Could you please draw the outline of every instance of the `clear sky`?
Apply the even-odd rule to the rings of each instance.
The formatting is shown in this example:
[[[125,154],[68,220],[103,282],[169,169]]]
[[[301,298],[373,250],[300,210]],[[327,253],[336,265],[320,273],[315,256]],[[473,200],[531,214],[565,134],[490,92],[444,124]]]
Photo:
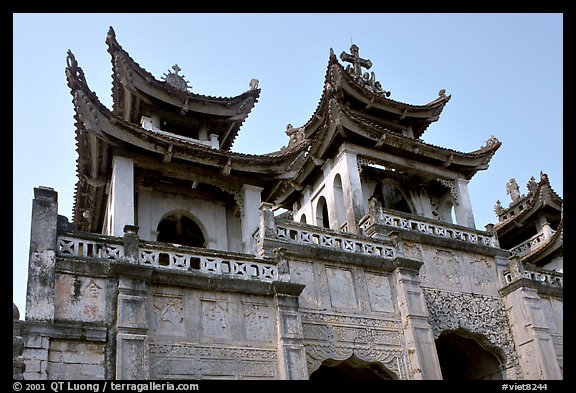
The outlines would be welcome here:
[[[377,79],[394,100],[417,105],[425,104],[435,99],[442,88],[452,97],[439,120],[428,128],[422,138],[425,142],[463,152],[479,149],[492,134],[504,143],[491,161],[489,169],[476,174],[468,185],[477,229],[497,222],[493,207],[498,199],[506,207],[510,201],[504,185],[511,177],[516,179],[523,194],[531,175],[538,180],[540,171],[547,173],[555,191],[563,198],[563,15],[551,13],[456,14],[262,14],[124,14],[85,13],[81,14],[13,14],[13,300],[24,315],[33,189],[39,186],[53,187],[58,193],[59,213],[71,219],[76,172],[75,130],[72,97],[65,81],[66,52],[72,50],[90,86],[104,105],[111,109],[111,62],[105,41],[109,26],[113,26],[118,41],[136,62],[159,79],[176,63],[196,94],[231,97],[248,90],[250,79],[257,78],[262,91],[259,101],[242,127],[233,149],[238,152],[260,154],[275,151],[289,142],[284,129],[289,122],[296,127],[304,124],[314,112],[321,96],[330,47],[338,54],[349,49],[352,42],[359,46],[361,57],[371,59]]]

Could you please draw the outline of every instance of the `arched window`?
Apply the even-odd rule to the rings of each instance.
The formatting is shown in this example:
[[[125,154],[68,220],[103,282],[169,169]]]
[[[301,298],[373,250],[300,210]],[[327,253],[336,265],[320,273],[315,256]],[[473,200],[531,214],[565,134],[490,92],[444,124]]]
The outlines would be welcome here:
[[[336,227],[339,228],[346,220],[346,210],[344,200],[344,194],[342,184],[342,180],[340,174],[337,174],[334,178],[333,184],[334,202],[334,207],[336,215],[337,220]]]
[[[205,238],[201,229],[193,220],[182,214],[173,214],[162,219],[158,225],[157,230],[158,232],[157,241],[184,245],[194,247],[205,247]]]
[[[321,226],[326,228],[330,228],[330,224],[327,204],[325,196],[321,196],[318,200],[316,208],[316,224],[317,226]]]
[[[306,224],[307,222],[306,215],[304,214],[302,214],[300,218],[300,223]]]

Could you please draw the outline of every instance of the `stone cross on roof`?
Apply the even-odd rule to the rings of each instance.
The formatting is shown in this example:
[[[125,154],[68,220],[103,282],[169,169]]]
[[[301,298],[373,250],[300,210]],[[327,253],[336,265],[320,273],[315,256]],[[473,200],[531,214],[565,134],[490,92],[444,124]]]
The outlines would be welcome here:
[[[165,73],[163,78],[165,82],[181,90],[186,91],[190,88],[189,84],[185,79],[184,75],[179,75],[178,73],[182,69],[176,64],[171,67],[175,72],[168,71],[168,74]]]
[[[352,63],[354,71],[354,76],[362,76],[362,67],[367,68],[365,69],[370,69],[372,65],[371,61],[367,59],[360,58],[359,53],[359,47],[353,43],[351,47],[350,46],[351,55],[346,53],[343,51],[340,56],[341,60],[347,62]]]

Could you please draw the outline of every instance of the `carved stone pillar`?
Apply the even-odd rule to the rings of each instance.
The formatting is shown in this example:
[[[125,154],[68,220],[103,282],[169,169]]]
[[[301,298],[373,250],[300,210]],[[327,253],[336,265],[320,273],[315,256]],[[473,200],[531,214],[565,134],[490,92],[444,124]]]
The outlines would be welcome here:
[[[475,228],[475,223],[470,199],[467,184],[468,186],[468,180],[460,178],[454,179],[453,186],[455,191],[457,195],[457,203],[454,207],[454,212],[456,219],[456,224],[467,227],[471,228]]]
[[[409,367],[409,373],[410,379],[421,380],[435,380],[442,379],[441,371],[434,340],[433,332],[428,320],[428,313],[425,300],[420,285],[420,281],[417,270],[399,267],[394,270],[397,286],[397,296],[399,308],[404,329],[405,342],[407,353],[407,360]]]
[[[360,173],[358,169],[357,152],[345,147],[339,154],[335,167],[341,177],[344,197],[344,203],[346,211],[346,219],[348,226],[348,231],[355,234],[359,233],[358,222],[366,213],[364,203],[364,199],[362,191],[362,186],[360,178]]]
[[[133,269],[124,264],[116,266],[119,274],[118,288],[116,328],[116,374],[115,379],[124,380],[149,379],[148,348],[147,299],[147,282],[149,278],[150,270]],[[137,227],[126,225],[124,239],[125,261],[133,264],[138,260],[139,240],[137,236]]]
[[[259,211],[261,203],[261,194],[262,188],[260,187],[244,184],[242,188],[243,205],[241,221],[242,237],[243,252],[246,253],[254,254],[256,250],[256,246],[253,235],[258,228],[259,222]]]
[[[110,193],[108,197],[107,213],[110,217],[106,219],[110,224],[105,230],[105,235],[118,236],[122,236],[124,225],[134,225],[135,210],[134,191],[134,163],[132,159],[119,156],[114,156],[112,163],[112,177],[110,185]]]
[[[299,310],[298,297],[306,285],[276,281],[272,284],[275,293],[274,300],[276,305],[277,317],[278,355],[279,369],[280,379],[287,380],[304,380],[308,379],[308,375],[304,345],[302,341],[303,339],[302,325]]]
[[[524,379],[535,380],[545,379],[558,380],[563,378],[547,321],[544,314],[542,300],[537,292],[536,284],[532,279],[523,278],[523,267],[518,257],[511,259],[509,265],[512,281],[500,291],[508,316],[522,374]]]
[[[269,250],[264,247],[264,239],[272,239],[276,238],[276,227],[275,222],[274,213],[272,209],[273,205],[270,203],[262,202],[260,206],[260,210],[259,235],[260,239],[257,245],[257,251],[258,255],[263,256],[267,256],[272,257],[273,253]]]

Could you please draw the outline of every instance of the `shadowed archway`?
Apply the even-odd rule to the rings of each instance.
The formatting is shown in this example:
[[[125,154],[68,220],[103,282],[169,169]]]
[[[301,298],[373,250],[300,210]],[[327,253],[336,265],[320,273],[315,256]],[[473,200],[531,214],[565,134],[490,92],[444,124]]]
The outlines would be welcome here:
[[[460,330],[442,333],[435,341],[438,356],[442,374],[444,380],[503,380],[503,364],[502,357],[497,348],[487,346],[483,335],[473,334]]]
[[[390,380],[397,379],[396,375],[379,362],[367,362],[359,358],[352,354],[348,359],[340,360],[328,359],[323,361],[319,368],[310,375],[310,380],[340,381],[361,380]]]
[[[160,221],[157,228],[158,234],[157,241],[161,242],[174,243],[194,247],[205,247],[206,245],[205,237],[201,228],[190,218],[181,214],[171,214]]]

